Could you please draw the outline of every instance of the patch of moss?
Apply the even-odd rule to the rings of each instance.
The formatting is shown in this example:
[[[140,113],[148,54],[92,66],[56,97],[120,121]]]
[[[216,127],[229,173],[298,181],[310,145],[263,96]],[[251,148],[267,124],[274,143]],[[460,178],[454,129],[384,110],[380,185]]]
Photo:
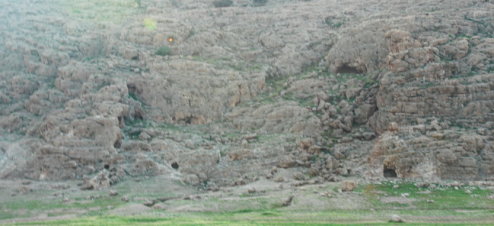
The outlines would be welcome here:
[[[171,55],[171,51],[169,47],[167,46],[163,46],[159,48],[158,49],[155,54],[160,56],[164,56]]]

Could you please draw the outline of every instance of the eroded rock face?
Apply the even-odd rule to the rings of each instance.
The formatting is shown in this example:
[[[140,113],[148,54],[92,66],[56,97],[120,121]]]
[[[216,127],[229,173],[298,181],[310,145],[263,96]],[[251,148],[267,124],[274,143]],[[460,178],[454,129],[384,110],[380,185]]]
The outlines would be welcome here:
[[[407,178],[442,179],[457,179],[462,180],[486,178],[492,171],[491,167],[492,163],[491,160],[492,151],[490,146],[485,144],[482,137],[477,134],[460,133],[455,129],[442,130],[435,132],[428,132],[423,134],[419,132],[413,133],[414,127],[408,127],[409,131],[396,134],[389,132],[382,133],[369,157],[370,168],[366,175],[373,176],[385,175],[387,170],[391,170],[396,173],[394,177]],[[485,152],[481,154],[478,151]],[[478,161],[482,159],[485,161]]]
[[[27,178],[39,180],[84,179],[86,189],[99,189],[130,177],[168,174],[194,185],[210,182],[222,185],[256,180],[245,175],[259,174],[276,166],[283,168],[306,168],[310,174],[331,181],[337,180],[336,175],[365,175],[372,178],[383,177],[442,179],[487,179],[493,176],[494,153],[492,141],[494,94],[494,45],[493,4],[485,1],[416,1],[412,8],[407,2],[359,1],[347,0],[335,2],[320,0],[292,2],[273,0],[267,6],[251,7],[250,3],[235,2],[232,7],[217,9],[207,0],[184,0],[177,4],[155,0],[143,0],[138,4],[132,0],[88,1],[84,2],[55,0],[34,2],[0,0],[0,36],[0,178]],[[53,10],[53,5],[72,11]],[[170,52],[157,52],[160,47]]]

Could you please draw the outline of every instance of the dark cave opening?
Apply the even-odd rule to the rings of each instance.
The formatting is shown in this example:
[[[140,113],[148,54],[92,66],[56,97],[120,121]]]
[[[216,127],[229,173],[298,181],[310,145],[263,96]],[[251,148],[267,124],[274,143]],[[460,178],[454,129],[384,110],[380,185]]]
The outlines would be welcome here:
[[[389,169],[385,168],[383,173],[385,178],[397,178],[397,174],[395,170],[393,169]]]
[[[106,170],[109,170],[110,167],[109,164],[105,164],[104,167]]]
[[[113,144],[114,148],[120,148],[122,143],[121,139],[117,139],[114,144],[114,146]]]
[[[363,72],[354,67],[346,66],[348,65],[343,65],[343,66],[338,68],[336,71],[336,73],[347,74],[359,74],[363,73]]]
[[[144,118],[142,114],[138,111],[136,111],[134,115],[134,119],[139,120],[143,120]]]
[[[181,125],[188,125],[192,124],[192,123],[194,119],[194,117],[193,116],[189,116],[182,119],[178,120],[177,121],[175,117],[172,117],[172,120],[176,123],[174,124]]]
[[[173,169],[178,169],[179,167],[179,166],[177,162],[173,162],[171,165]]]
[[[185,120],[185,124],[191,124],[192,120],[192,117],[187,117]]]

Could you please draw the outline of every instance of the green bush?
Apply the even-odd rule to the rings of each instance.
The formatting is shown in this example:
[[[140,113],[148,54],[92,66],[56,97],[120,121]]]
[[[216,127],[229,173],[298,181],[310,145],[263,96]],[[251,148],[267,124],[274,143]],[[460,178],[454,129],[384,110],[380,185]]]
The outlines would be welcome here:
[[[161,47],[156,51],[156,55],[164,56],[171,55],[171,52],[169,48],[170,47],[164,46],[162,47]]]
[[[227,7],[232,6],[233,3],[232,0],[215,0],[213,3],[213,4],[216,8],[223,7]]]
[[[253,0],[254,4],[257,5],[261,5],[262,6],[266,4],[268,0]]]
[[[343,24],[344,23],[340,22],[335,23],[331,18],[327,17],[326,19],[325,17],[325,23],[330,26],[333,27],[338,28],[342,26]]]

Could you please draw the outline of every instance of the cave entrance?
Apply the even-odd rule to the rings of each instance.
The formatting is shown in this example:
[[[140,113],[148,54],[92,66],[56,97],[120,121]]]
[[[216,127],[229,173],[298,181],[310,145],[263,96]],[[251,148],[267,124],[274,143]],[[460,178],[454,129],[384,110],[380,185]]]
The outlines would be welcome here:
[[[385,178],[397,178],[397,174],[395,170],[393,169],[391,169],[385,168],[383,174]]]
[[[136,113],[135,111],[134,118],[136,120],[144,120],[144,118],[142,114],[140,113],[142,112],[137,111]]]
[[[110,168],[109,164],[105,164],[104,167],[106,170],[109,170]]]
[[[122,143],[122,140],[121,139],[117,139],[114,143],[113,147],[114,145],[114,148],[120,148]]]
[[[113,147],[114,145],[114,148],[120,148],[122,143],[122,140],[121,139],[117,139],[114,143]]]
[[[177,162],[173,162],[171,165],[173,169],[178,169],[179,167],[179,166]]]
[[[348,65],[343,65],[343,66],[338,68],[336,71],[336,73],[347,74],[359,74],[363,73],[363,72],[354,67],[346,66]]]

